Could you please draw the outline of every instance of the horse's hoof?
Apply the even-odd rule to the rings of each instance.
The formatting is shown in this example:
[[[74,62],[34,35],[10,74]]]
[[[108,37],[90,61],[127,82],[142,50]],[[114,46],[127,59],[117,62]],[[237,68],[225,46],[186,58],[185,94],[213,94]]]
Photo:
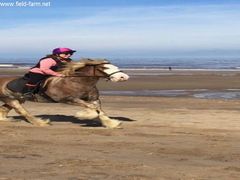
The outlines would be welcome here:
[[[51,125],[50,120],[46,119],[48,120],[41,120],[43,119],[38,120],[40,119],[37,120],[32,124],[42,127],[50,126]]]
[[[121,127],[122,122],[118,122],[120,121],[116,122],[111,122],[110,125],[107,126],[107,128],[114,129],[122,129],[122,125]]]
[[[107,118],[109,117],[103,116],[99,116],[99,118],[101,121],[103,126],[107,128],[114,129],[118,129],[122,128],[121,125],[123,123],[117,120]]]

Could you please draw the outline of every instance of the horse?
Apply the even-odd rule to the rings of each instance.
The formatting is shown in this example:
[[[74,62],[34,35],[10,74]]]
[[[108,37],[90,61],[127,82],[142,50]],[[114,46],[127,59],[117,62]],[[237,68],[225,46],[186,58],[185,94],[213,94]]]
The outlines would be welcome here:
[[[105,78],[113,82],[118,82],[127,81],[129,77],[128,75],[121,71],[120,71],[118,67],[112,64],[106,59],[83,59],[79,61],[75,61],[68,63],[62,68],[58,72],[64,75],[61,77],[52,76],[46,79],[42,88],[45,89],[44,94],[48,96],[52,100],[56,102],[69,104],[82,107],[76,114],[75,117],[82,119],[99,119],[102,125],[103,126],[109,128],[119,128],[121,123],[120,121],[111,118],[102,110],[101,103],[99,99],[99,92],[96,85],[100,78]],[[0,77],[0,100],[3,104],[0,108],[0,121],[8,121],[7,116],[10,110],[14,109],[18,114],[24,117],[26,122],[30,123],[37,126],[46,126],[51,125],[50,120],[46,119],[42,119],[34,116],[21,105],[27,100],[20,97],[6,86],[10,82],[18,77]]]

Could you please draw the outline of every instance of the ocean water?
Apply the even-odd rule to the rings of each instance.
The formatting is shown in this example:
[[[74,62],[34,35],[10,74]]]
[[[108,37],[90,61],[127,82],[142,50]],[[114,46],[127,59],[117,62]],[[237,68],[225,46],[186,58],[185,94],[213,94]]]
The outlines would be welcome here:
[[[115,58],[111,59],[111,62],[121,67],[126,68],[132,68],[159,69],[167,69],[170,67],[173,69],[217,69],[222,70],[220,69],[231,70],[235,70],[240,68],[240,56],[238,59],[237,57],[233,58],[201,58],[199,57],[191,58],[187,57],[189,58]]]
[[[195,57],[189,58],[166,58],[162,57],[148,58],[124,58],[118,57],[120,58],[105,58],[111,61],[110,62],[120,67],[120,68],[129,69],[167,69],[170,67],[173,69],[208,69],[229,70],[235,70],[240,69],[240,57],[228,58],[221,57],[217,58]],[[0,58],[0,64],[12,64],[18,66],[31,66],[37,63],[39,59],[35,58]]]

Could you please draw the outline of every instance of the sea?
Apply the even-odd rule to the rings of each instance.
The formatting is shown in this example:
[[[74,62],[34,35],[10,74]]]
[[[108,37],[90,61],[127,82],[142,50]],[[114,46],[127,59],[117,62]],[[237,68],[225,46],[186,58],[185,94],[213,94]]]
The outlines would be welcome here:
[[[114,64],[122,69],[141,70],[156,70],[152,72],[155,74],[148,73],[150,75],[161,75],[160,70],[189,70],[196,71],[194,70],[213,71],[240,71],[240,57],[120,57],[116,58],[109,57],[108,60],[113,64]],[[107,95],[114,95],[149,96],[170,97],[191,96],[196,98],[211,99],[224,99],[229,100],[236,99],[240,99],[240,89],[227,89],[223,91],[219,92],[217,91],[211,92],[206,89],[192,90],[192,91],[181,89],[174,90],[155,90],[133,91],[104,91],[100,93]],[[11,67],[24,68],[33,66],[38,60],[35,58],[0,58],[0,68]],[[155,73],[159,70],[159,74]]]
[[[170,67],[173,69],[179,69],[200,70],[198,69],[207,70],[235,70],[240,69],[240,57],[234,57],[226,58],[218,57],[220,58],[214,57],[216,58],[202,57],[165,57],[167,58],[161,57],[143,57],[145,58],[138,57],[134,57],[114,58],[108,57],[110,58],[105,58],[107,59],[112,63],[116,65],[121,68],[128,69],[167,69]],[[36,58],[1,58],[0,56],[0,65],[4,66],[5,65],[14,66],[18,66],[22,67],[27,66],[31,66],[37,63],[38,59]]]

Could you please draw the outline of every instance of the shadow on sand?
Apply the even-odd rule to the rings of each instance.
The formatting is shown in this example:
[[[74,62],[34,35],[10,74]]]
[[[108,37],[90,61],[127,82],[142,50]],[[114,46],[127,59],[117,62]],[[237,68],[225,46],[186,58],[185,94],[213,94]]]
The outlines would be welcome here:
[[[84,119],[80,119],[74,116],[60,115],[37,115],[36,117],[44,119],[48,119],[52,122],[70,122],[75,124],[79,124],[84,127],[100,127],[102,126],[100,122],[96,119],[90,120]],[[109,117],[123,122],[130,122],[137,121],[132,119],[124,117]],[[13,116],[12,118],[16,120],[26,120],[21,116]]]

